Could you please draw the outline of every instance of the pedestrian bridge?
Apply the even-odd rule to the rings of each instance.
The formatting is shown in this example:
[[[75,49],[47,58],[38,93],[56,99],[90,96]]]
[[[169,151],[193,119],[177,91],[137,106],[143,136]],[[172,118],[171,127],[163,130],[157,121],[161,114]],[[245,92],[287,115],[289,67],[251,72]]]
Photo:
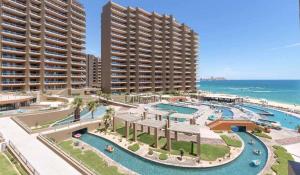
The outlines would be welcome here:
[[[220,131],[230,131],[234,129],[234,128],[238,128],[239,130],[248,131],[252,131],[256,128],[258,127],[254,122],[247,120],[216,120],[216,121],[209,123],[208,126],[211,130]]]

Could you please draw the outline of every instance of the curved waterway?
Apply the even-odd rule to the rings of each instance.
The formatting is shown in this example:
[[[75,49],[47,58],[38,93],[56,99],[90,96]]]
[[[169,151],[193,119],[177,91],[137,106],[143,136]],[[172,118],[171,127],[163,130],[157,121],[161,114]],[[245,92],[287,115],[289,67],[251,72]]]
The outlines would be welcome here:
[[[262,116],[263,119],[272,120],[270,121],[280,122],[281,126],[289,129],[296,130],[298,125],[300,125],[300,118],[290,114],[274,109],[251,104],[242,105],[242,107],[243,107],[254,112],[259,114],[262,110],[263,111],[274,114],[272,115],[274,116]]]
[[[266,146],[259,140],[251,135],[247,133],[241,132],[236,133],[242,138],[245,144],[245,148],[239,157],[233,161],[227,164],[221,166],[209,168],[182,168],[171,166],[164,165],[153,162],[133,154],[127,151],[116,144],[106,139],[90,134],[83,134],[81,138],[82,141],[94,147],[112,159],[125,167],[142,175],[184,175],[200,175],[224,175],[255,175],[259,173],[264,167],[267,161],[268,153]],[[109,153],[105,151],[106,145],[113,145],[115,149],[114,153]],[[252,166],[251,161],[257,159],[261,160],[261,164],[257,166]],[[263,153],[259,156],[252,153],[255,148],[259,150]],[[254,140],[255,144],[252,145],[248,143],[250,140]]]

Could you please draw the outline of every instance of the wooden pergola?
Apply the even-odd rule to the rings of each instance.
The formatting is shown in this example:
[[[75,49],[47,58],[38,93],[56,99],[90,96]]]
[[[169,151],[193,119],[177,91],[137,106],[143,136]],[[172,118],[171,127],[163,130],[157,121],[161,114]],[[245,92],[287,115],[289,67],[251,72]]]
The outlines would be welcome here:
[[[140,116],[137,114],[127,112],[125,113],[117,113],[113,118],[113,130],[115,133],[116,129],[116,119],[121,120],[125,122],[125,135],[126,139],[128,139],[129,133],[130,124],[136,121],[141,120],[141,116]]]
[[[145,103],[154,102],[161,101],[161,96],[156,94],[130,94],[125,96],[125,102],[138,103]]]
[[[158,142],[159,138],[158,131],[164,128],[165,128],[166,124],[166,120],[161,120],[147,119],[143,119],[145,120],[140,120],[133,123],[133,140],[136,141],[137,139],[137,125],[140,125],[142,129],[144,125],[145,126],[148,128],[148,133],[150,136],[150,128],[154,128],[155,145],[156,148],[158,148]]]
[[[171,132],[174,132],[175,138],[175,140],[178,140],[178,131],[179,133],[183,133],[195,135],[197,136],[196,142],[197,144],[197,155],[199,158],[199,162],[200,160],[200,150],[201,152],[200,143],[200,138],[201,136],[200,131],[201,127],[198,125],[192,125],[180,123],[173,123],[171,124],[173,125],[169,126],[167,134],[167,147],[168,151],[171,151]]]

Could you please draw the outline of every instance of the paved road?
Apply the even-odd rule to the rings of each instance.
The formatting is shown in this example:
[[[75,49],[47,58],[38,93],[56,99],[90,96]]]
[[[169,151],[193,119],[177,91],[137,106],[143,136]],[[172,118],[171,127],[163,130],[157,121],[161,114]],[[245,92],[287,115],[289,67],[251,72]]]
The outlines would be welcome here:
[[[21,153],[41,175],[80,175],[80,173],[70,165],[52,151],[47,147],[39,141],[37,140],[36,135],[30,135],[27,133],[13,121],[9,118],[0,118],[0,131],[5,139],[13,142],[13,143]]]

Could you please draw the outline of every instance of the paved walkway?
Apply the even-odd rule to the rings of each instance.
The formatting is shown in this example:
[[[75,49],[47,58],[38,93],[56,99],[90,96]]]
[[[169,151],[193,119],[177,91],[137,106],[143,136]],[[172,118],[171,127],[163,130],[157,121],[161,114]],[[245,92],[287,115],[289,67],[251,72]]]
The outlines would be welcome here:
[[[70,165],[39,141],[36,139],[37,134],[33,135],[30,135],[27,133],[13,121],[9,118],[0,118],[0,131],[5,139],[13,142],[13,143],[20,152],[41,175],[80,175],[80,173]]]
[[[276,140],[276,142],[282,145],[288,145],[293,144],[300,143],[300,137],[299,136],[297,137],[293,137],[280,139]]]
[[[297,144],[283,145],[285,149],[286,147],[287,151],[287,152],[291,153],[295,161],[300,162],[300,148],[299,150],[300,146],[300,143],[295,143]]]

